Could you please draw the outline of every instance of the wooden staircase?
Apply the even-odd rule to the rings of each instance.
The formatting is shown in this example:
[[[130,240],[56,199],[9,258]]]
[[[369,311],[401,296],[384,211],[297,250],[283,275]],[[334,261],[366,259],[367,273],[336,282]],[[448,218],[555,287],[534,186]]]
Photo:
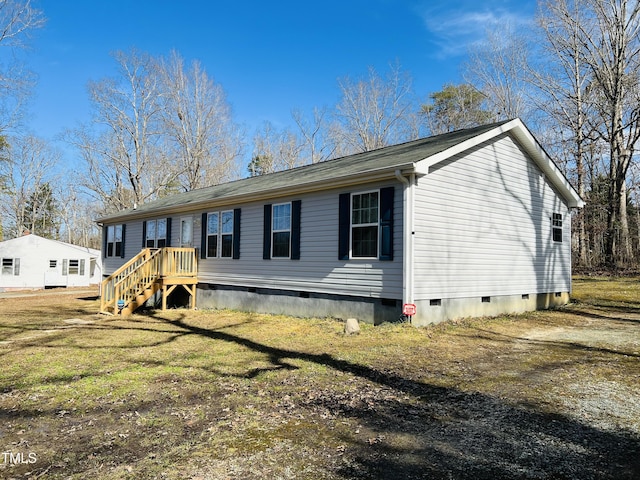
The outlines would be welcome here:
[[[195,299],[197,279],[197,258],[194,248],[178,248],[168,247],[157,249],[144,249],[103,281],[101,285],[101,301],[100,312],[115,315],[129,315],[144,304],[158,292],[162,292],[162,310],[166,309],[167,298],[178,286],[182,286],[190,295],[190,307],[195,308]]]

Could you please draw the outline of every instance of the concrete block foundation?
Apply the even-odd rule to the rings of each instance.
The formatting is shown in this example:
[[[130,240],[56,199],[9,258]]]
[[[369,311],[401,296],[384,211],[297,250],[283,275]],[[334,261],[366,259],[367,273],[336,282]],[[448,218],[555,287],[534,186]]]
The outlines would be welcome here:
[[[341,319],[355,318],[362,322],[377,325],[386,322],[395,322],[402,321],[402,301],[397,299],[384,299],[324,294],[318,293],[206,284],[197,284],[197,308],[230,309],[251,312],[288,315],[302,317],[329,317]],[[539,294],[529,294],[464,298],[416,300],[417,314],[411,318],[412,325],[423,326],[455,319],[513,314],[557,307],[569,303],[569,292],[555,292]]]

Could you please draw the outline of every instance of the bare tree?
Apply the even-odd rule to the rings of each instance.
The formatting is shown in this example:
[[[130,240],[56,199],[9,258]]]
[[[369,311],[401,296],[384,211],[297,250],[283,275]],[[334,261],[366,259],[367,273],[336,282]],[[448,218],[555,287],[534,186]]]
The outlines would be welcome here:
[[[501,29],[495,29],[487,32],[486,41],[475,45],[470,52],[470,60],[464,67],[464,77],[467,82],[475,86],[485,97],[489,109],[500,119],[510,119],[518,117],[527,120],[529,109],[527,98],[528,86],[526,82],[527,48],[526,40],[520,33],[516,34],[512,26],[508,24]]]
[[[299,129],[303,140],[304,146],[303,155],[307,156],[303,163],[316,163],[327,160],[333,157],[336,149],[335,145],[331,141],[327,136],[327,128],[328,114],[326,108],[315,108],[313,112],[313,119],[310,121],[304,118],[303,114],[298,110],[292,111],[292,116]]]
[[[102,202],[105,211],[131,207],[167,193],[175,183],[178,174],[169,162],[162,134],[160,90],[155,72],[155,63],[149,55],[135,51],[129,53],[115,52],[114,57],[119,67],[119,77],[89,83],[90,100],[93,106],[93,127],[85,126],[68,133],[66,137],[69,142],[77,147],[87,164],[88,180],[87,186]]]
[[[251,176],[255,176],[290,169],[299,166],[303,164],[302,153],[304,146],[304,142],[289,129],[278,130],[271,122],[264,122],[262,129],[255,134],[253,142],[254,148],[251,161],[249,165],[249,172]]]
[[[11,61],[4,61],[0,72],[0,134],[16,124],[19,120],[26,100],[35,81],[33,74],[25,68],[13,55]],[[28,39],[32,31],[42,27],[46,21],[42,12],[32,6],[31,0],[0,0],[0,46],[12,49],[12,50],[26,48]]]
[[[100,231],[93,219],[100,215],[96,208],[98,204],[87,197],[77,183],[69,179],[63,179],[59,182],[55,195],[58,200],[58,212],[61,228],[61,238],[68,243],[86,247],[99,249],[101,245],[101,238]]]
[[[581,59],[581,26],[588,22],[584,15],[583,0],[555,0],[542,3],[538,20],[539,27],[545,41],[535,57],[540,60],[529,67],[528,74],[533,84],[542,93],[537,104],[538,108],[546,113],[558,128],[551,129],[560,137],[558,152],[565,152],[575,167],[576,186],[581,198],[586,199],[585,178],[586,173],[585,166],[589,152],[594,152],[594,135],[593,126],[587,119],[593,115],[590,101],[593,94],[593,77],[589,68]],[[586,230],[586,212],[582,211],[577,214],[578,263],[584,267],[589,263],[587,235]]]
[[[415,138],[416,128],[412,121],[417,110],[413,95],[410,77],[401,71],[398,66],[392,66],[386,78],[380,77],[374,69],[370,67],[368,77],[354,82],[348,77],[338,81],[342,97],[336,108],[335,121],[331,127],[329,133],[336,148],[337,155],[368,151]]]
[[[186,191],[227,181],[236,177],[238,173],[238,162],[242,149],[240,130],[232,121],[231,110],[222,86],[213,82],[197,60],[192,63],[189,70],[185,70],[183,59],[174,50],[168,60],[161,59],[158,64],[162,102],[161,118],[163,131],[167,136],[173,162],[179,169],[178,180],[182,189]]]
[[[590,73],[593,77],[595,122],[594,128],[609,147],[609,199],[605,259],[610,266],[624,264],[630,259],[631,250],[627,212],[627,175],[640,134],[640,3],[636,0],[585,0],[582,7],[585,21],[579,25],[580,61],[587,65]],[[566,10],[562,10],[560,14],[565,15]]]
[[[31,230],[38,227],[32,222],[38,208],[42,206],[36,204],[36,200],[41,192],[48,190],[44,185],[54,183],[53,172],[55,166],[59,160],[60,153],[53,149],[42,139],[32,136],[20,138],[15,137],[9,151],[9,161],[0,164],[1,175],[5,180],[4,187],[0,192],[2,199],[0,206],[3,216],[8,222],[8,227],[5,231],[6,235],[13,237],[19,236],[26,230]]]

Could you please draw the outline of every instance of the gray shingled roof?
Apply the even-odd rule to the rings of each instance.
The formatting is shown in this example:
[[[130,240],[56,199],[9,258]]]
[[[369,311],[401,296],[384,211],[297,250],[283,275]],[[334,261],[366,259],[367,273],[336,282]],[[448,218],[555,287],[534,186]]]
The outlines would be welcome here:
[[[392,172],[398,169],[409,168],[415,163],[506,123],[506,121],[430,137],[336,159],[283,171],[239,180],[165,197],[131,209],[102,217],[97,221],[103,223],[126,217],[140,217],[177,209],[183,209],[190,205],[195,207],[209,203],[222,203],[232,199],[263,194],[269,196],[284,195],[288,191],[307,185],[320,184],[332,185],[338,179],[346,177],[366,177],[374,172],[387,171]]]

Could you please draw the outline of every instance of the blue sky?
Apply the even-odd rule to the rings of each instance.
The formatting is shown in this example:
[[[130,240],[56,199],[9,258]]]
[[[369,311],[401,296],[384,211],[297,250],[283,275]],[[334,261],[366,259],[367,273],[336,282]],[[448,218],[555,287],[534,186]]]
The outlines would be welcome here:
[[[486,29],[504,22],[520,23],[532,21],[535,9],[535,0],[464,0],[460,1],[396,0],[324,0],[320,2],[231,0],[33,0],[48,19],[46,26],[35,33],[27,60],[29,66],[39,77],[28,125],[36,135],[51,139],[65,129],[89,120],[87,82],[114,74],[115,64],[109,52],[134,48],[156,55],[165,55],[175,48],[186,61],[198,59],[211,77],[225,89],[236,120],[251,133],[266,120],[280,126],[291,124],[291,109],[298,109],[308,114],[316,107],[333,107],[339,100],[338,79],[348,76],[354,79],[366,76],[368,67],[373,67],[381,74],[386,73],[389,64],[397,62],[412,77],[415,92],[424,99],[448,82],[460,82],[459,67],[472,43],[482,39]]]

